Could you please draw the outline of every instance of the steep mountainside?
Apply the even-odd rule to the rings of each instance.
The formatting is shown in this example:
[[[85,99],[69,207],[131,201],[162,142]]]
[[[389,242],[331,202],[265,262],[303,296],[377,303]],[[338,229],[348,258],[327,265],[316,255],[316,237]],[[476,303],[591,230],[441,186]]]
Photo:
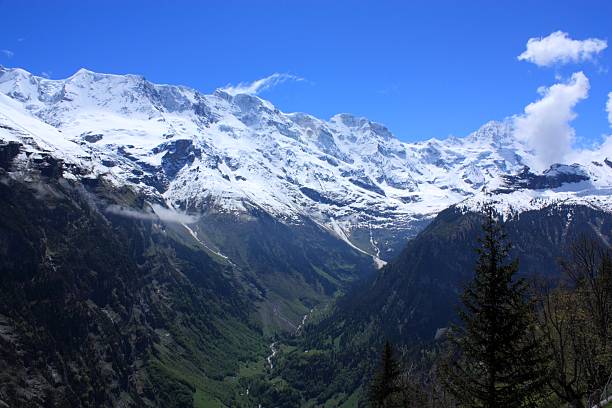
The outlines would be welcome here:
[[[482,201],[492,201],[505,221],[525,271],[555,273],[555,258],[573,235],[587,231],[610,243],[612,203],[612,160],[595,151],[581,155],[577,163],[557,163],[546,169],[529,169],[534,154],[513,136],[512,121],[489,122],[468,137],[410,143],[399,142],[383,125],[344,113],[325,121],[303,113],[284,113],[257,96],[216,91],[209,96],[187,87],[154,84],[139,76],[102,74],[82,69],[65,80],[47,80],[20,69],[0,68],[0,337],[0,401],[16,406],[209,406],[298,405],[307,401],[338,405],[362,384],[370,354],[385,336],[407,346],[431,342],[437,330],[448,324],[461,283],[470,276],[479,221],[477,213]],[[280,332],[303,332],[304,315],[361,281],[289,347],[274,364],[266,360],[267,345]],[[267,366],[279,382],[268,383]]]
[[[231,95],[220,90],[209,96],[185,87],[153,84],[139,76],[100,74],[82,69],[65,80],[48,80],[19,69],[0,68],[0,121],[4,127],[17,129],[10,137],[33,142],[94,175],[101,175],[119,185],[131,184],[157,201],[188,211],[243,214],[256,207],[286,224],[301,224],[306,218],[379,259],[388,260],[439,211],[479,192],[503,175],[520,173],[533,154],[513,138],[510,122],[490,122],[466,138],[452,138],[408,144],[400,142],[382,125],[346,114],[337,115],[326,121],[301,113],[284,114],[267,101],[247,94]],[[579,163],[585,174],[595,180],[605,156]]]
[[[255,313],[252,290],[236,277],[236,271],[225,261],[206,255],[188,235],[175,233],[168,224],[156,217],[131,218],[106,211],[112,204],[147,209],[143,198],[127,188],[116,188],[96,179],[84,184],[60,178],[58,164],[49,159],[11,173],[0,167],[0,271],[0,401],[12,407],[120,406],[129,407],[156,406],[191,406],[195,398],[203,406],[228,397],[232,383],[223,382],[226,376],[236,375],[240,363],[264,352],[261,328],[251,316]]]
[[[433,344],[435,340],[455,318],[460,292],[472,276],[477,256],[475,249],[478,245],[477,238],[481,232],[482,218],[473,201],[471,210],[466,203],[442,211],[416,238],[410,241],[400,255],[386,266],[375,276],[357,285],[331,309],[305,328],[301,338],[290,340],[288,352],[280,356],[276,374],[288,384],[287,393],[299,392],[301,400],[321,403],[334,400],[339,405],[347,401],[353,403],[362,396],[361,389],[385,339],[390,340],[414,358],[426,358],[419,353],[422,348]],[[558,263],[568,245],[579,236],[586,235],[601,241],[608,246],[612,245],[612,212],[595,205],[561,203],[549,205],[517,213],[505,219],[504,228],[513,246],[512,255],[520,260],[520,273],[528,277],[558,278],[560,274]],[[496,200],[498,208],[509,208],[500,200]]]

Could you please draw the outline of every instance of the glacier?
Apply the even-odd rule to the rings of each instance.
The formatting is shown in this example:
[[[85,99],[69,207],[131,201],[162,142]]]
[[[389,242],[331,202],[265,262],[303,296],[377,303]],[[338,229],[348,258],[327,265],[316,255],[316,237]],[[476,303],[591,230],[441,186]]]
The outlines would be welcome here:
[[[226,213],[241,217],[251,217],[254,209],[265,212],[284,223],[297,224],[309,219],[359,250],[371,255],[380,267],[439,212],[453,204],[472,209],[492,198],[504,213],[512,214],[558,202],[584,202],[612,212],[612,162],[600,152],[591,151],[578,157],[576,163],[559,163],[538,174],[528,168],[535,154],[513,136],[512,120],[490,121],[470,135],[409,143],[400,141],[384,126],[365,118],[343,113],[326,120],[304,113],[285,113],[257,95],[231,94],[219,89],[208,95],[187,87],[151,83],[142,76],[105,74],[82,69],[66,79],[54,80],[38,77],[22,69],[0,67],[0,141],[18,141],[23,147],[16,161],[25,165],[42,154],[62,160],[65,179],[103,178],[116,185],[133,187],[155,204],[189,214]]]

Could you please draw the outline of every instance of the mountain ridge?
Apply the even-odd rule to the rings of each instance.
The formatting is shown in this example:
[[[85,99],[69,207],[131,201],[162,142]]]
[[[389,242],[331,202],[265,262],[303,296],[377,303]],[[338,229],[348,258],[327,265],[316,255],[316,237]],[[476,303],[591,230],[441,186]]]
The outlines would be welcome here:
[[[142,374],[142,382],[122,384],[107,405],[112,405],[126,389],[132,402],[142,399],[153,406],[167,403],[177,391],[182,397],[172,403],[202,406],[213,400],[228,406],[269,402],[261,393],[268,385],[265,345],[299,329],[303,339],[292,342],[316,353],[295,350],[283,360],[282,352],[275,364],[295,389],[303,389],[304,371],[295,370],[293,363],[325,368],[330,373],[347,370],[334,385],[320,382],[302,396],[307,400],[315,397],[322,403],[336,393],[352,392],[361,385],[368,368],[354,358],[369,362],[379,328],[406,346],[432,341],[437,330],[447,326],[459,281],[470,276],[470,239],[475,239],[482,203],[492,204],[523,247],[541,255],[528,257],[528,266],[546,259],[548,267],[568,237],[585,228],[608,240],[612,209],[612,162],[600,152],[587,152],[574,163],[556,163],[545,169],[530,169],[534,154],[513,136],[512,120],[488,122],[470,136],[402,143],[383,125],[348,114],[338,114],[326,121],[304,113],[284,113],[259,96],[216,91],[208,96],[187,87],[151,84],[142,76],[101,74],[83,69],[65,80],[46,80],[22,70],[0,68],[0,190],[8,191],[1,203],[8,211],[3,230],[20,231],[9,215],[15,213],[29,229],[19,236],[24,247],[35,246],[43,253],[58,246],[66,256],[54,264],[21,268],[7,256],[9,270],[18,280],[30,274],[40,279],[61,280],[65,274],[78,284],[102,274],[139,285],[138,299],[152,297],[154,306],[179,313],[151,317],[152,325],[126,324],[123,331],[151,328],[133,338],[150,342],[136,353],[106,356],[111,361],[127,359],[115,378],[130,370]],[[80,227],[83,222],[99,227],[113,246],[126,249],[124,270],[107,269],[107,261],[90,266],[77,238],[79,233],[96,258],[112,257],[114,251],[97,242],[98,236]],[[77,285],[66,286],[66,293],[84,300],[63,307],[78,310],[93,299],[98,320],[105,321],[113,289],[112,281],[100,301]],[[52,242],[45,241],[58,217],[82,219],[69,225]],[[330,303],[328,316],[304,326],[305,315]],[[62,296],[42,291],[37,302],[52,302],[60,316]],[[64,383],[87,388],[105,369],[99,366],[84,383],[67,378]],[[27,316],[14,315],[10,327],[23,321],[35,328],[38,323]],[[8,377],[1,379],[11,392],[23,389]],[[86,318],[74,322],[84,334],[90,330]],[[45,379],[61,361],[39,370]],[[360,282],[364,292],[351,291],[351,282]],[[96,343],[107,347],[114,337],[109,335]],[[66,190],[79,200],[60,200]],[[121,300],[139,314],[130,297]],[[0,241],[10,256],[11,240]],[[55,335],[52,327],[42,327],[44,335]],[[337,353],[337,344],[348,345],[347,352]],[[6,365],[18,370],[28,362]],[[544,243],[536,249],[528,245],[536,240]],[[78,255],[77,271],[69,259]],[[158,401],[150,390],[162,391]],[[334,367],[336,356],[345,363]],[[45,229],[36,230],[36,218]]]
[[[34,140],[47,132],[49,149],[54,143],[66,162],[72,161],[95,177],[102,176],[113,179],[116,184],[129,184],[144,192],[161,205],[189,212],[216,211],[245,215],[250,207],[258,207],[285,223],[299,223],[304,216],[373,257],[388,260],[436,214],[451,205],[489,193],[502,186],[505,177],[518,175],[532,159],[532,152],[512,137],[512,121],[491,121],[466,137],[408,143],[399,141],[384,125],[346,113],[336,114],[326,121],[304,113],[283,113],[271,103],[255,95],[241,94],[231,95],[220,89],[209,95],[184,86],[153,84],[140,75],[99,74],[83,68],[65,80],[51,80],[35,76],[22,69],[0,68],[1,113],[18,114],[32,123]],[[584,159],[579,165],[592,183],[586,189],[610,188],[612,179],[605,164],[606,156],[595,162]],[[23,141],[24,137],[8,130],[6,117],[1,137]],[[533,194],[549,200],[558,186]]]

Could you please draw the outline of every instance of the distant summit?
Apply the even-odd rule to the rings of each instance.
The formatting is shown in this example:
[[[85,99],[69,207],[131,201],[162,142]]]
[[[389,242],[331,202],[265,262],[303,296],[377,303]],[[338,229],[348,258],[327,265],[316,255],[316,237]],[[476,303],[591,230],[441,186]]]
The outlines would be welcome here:
[[[35,76],[24,70],[2,67],[0,73],[0,139],[21,142],[27,151],[46,151],[69,164],[68,173],[75,177],[103,177],[118,185],[130,185],[148,195],[152,201],[192,211],[216,211],[236,214],[248,213],[254,206],[287,224],[309,219],[367,253],[387,259],[436,214],[449,206],[485,194],[504,194],[506,200],[528,189],[529,202],[538,197],[544,200],[568,199],[587,200],[612,186],[612,169],[604,164],[605,156],[596,161],[586,159],[570,167],[562,163],[540,174],[525,171],[534,154],[513,137],[512,121],[489,122],[467,137],[409,143],[401,142],[383,125],[346,113],[335,115],[328,121],[303,113],[283,113],[271,103],[257,96],[246,94],[230,95],[222,90],[206,95],[188,87],[155,84],[138,75],[101,74],[83,68],[67,79],[53,80]],[[526,202],[519,208],[530,208]]]

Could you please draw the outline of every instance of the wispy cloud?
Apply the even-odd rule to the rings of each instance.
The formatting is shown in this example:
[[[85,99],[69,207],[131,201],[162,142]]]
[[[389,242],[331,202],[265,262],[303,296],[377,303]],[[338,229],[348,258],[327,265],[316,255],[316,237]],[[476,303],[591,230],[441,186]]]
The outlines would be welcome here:
[[[116,215],[128,218],[144,220],[160,220],[166,222],[172,223],[191,224],[197,222],[198,217],[193,216],[179,212],[174,210],[168,209],[156,204],[152,204],[151,207],[153,212],[138,211],[124,206],[112,205],[108,206],[105,211]]]
[[[517,59],[531,62],[539,66],[545,67],[555,65],[580,62],[591,60],[598,54],[607,48],[607,41],[602,39],[592,38],[584,40],[575,40],[569,37],[567,33],[560,31],[556,31],[545,37],[535,38],[530,38],[527,43],[526,49]]]
[[[41,76],[45,78],[49,79],[52,73],[51,71],[43,71],[42,73],[41,71]]]
[[[242,82],[236,85],[229,84],[221,89],[223,91],[231,95],[246,94],[254,95],[288,81],[303,81],[303,78],[293,75],[285,73],[275,73],[271,75],[251,82]]]
[[[569,81],[555,84],[548,88],[543,87],[539,89],[542,98],[525,106],[524,114],[514,117],[515,137],[528,145],[535,153],[535,163],[530,163],[537,167],[544,168],[554,163],[561,162],[572,150],[572,145],[575,135],[575,130],[569,123],[576,118],[574,108],[578,102],[587,98],[590,86],[588,78],[581,71],[573,74]]]
[[[14,56],[14,52],[10,50],[6,49],[0,49],[0,52],[4,54],[6,57],[10,59],[11,58]]]

